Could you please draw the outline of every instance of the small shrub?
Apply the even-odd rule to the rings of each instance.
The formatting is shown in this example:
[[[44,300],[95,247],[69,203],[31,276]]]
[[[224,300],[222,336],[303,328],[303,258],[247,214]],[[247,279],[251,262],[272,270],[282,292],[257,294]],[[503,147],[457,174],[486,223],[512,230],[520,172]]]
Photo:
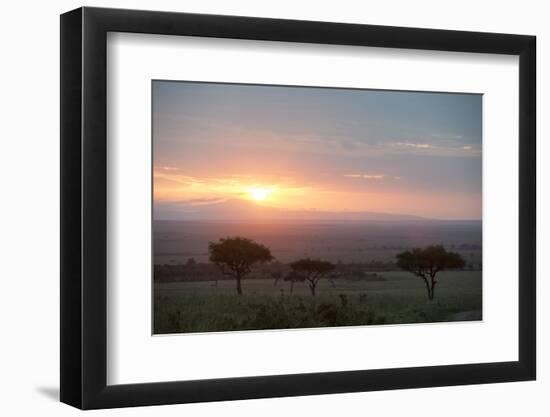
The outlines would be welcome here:
[[[346,308],[348,304],[348,298],[346,294],[341,294],[343,293],[339,294],[339,297],[343,308]]]
[[[171,330],[175,331],[179,331],[180,327],[181,319],[181,311],[179,310],[174,311],[176,312],[172,312],[168,313],[168,320]]]
[[[321,303],[318,307],[316,311],[319,320],[323,323],[330,325],[334,325],[336,322],[338,310],[334,304],[325,303]]]

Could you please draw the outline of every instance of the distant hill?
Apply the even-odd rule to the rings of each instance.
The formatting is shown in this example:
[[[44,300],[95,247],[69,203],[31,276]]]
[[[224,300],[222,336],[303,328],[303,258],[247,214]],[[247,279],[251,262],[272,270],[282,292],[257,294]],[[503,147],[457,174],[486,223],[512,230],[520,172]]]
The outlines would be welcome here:
[[[230,222],[253,221],[283,221],[290,222],[294,221],[324,223],[344,222],[399,221],[430,221],[431,219],[411,215],[383,213],[363,211],[341,211],[337,212],[314,210],[287,210],[261,205],[252,201],[235,199],[210,204],[196,205],[182,203],[171,207],[155,207],[155,219],[198,221],[221,221]]]

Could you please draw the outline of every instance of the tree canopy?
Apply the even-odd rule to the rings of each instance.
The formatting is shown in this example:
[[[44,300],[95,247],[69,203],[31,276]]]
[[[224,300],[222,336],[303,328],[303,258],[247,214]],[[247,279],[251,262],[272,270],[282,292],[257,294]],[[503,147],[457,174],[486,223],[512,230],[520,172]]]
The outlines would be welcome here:
[[[423,248],[417,248],[397,254],[397,265],[402,269],[410,272],[420,277],[424,280],[428,292],[428,296],[431,301],[434,297],[434,292],[435,286],[438,282],[436,278],[437,273],[443,270],[452,269],[459,269],[465,267],[465,261],[460,254],[453,252],[449,252],[441,245],[436,245]]]
[[[330,262],[316,259],[304,258],[291,263],[290,265],[293,271],[304,276],[304,279],[307,280],[312,295],[315,295],[315,291],[317,284],[321,278],[334,269],[335,265]]]
[[[294,270],[289,271],[284,277],[284,281],[290,282],[290,293],[292,294],[295,282],[301,282],[305,281],[306,277],[302,274]]]
[[[241,279],[251,272],[251,267],[256,264],[268,262],[274,259],[269,248],[250,239],[238,237],[221,238],[218,242],[209,242],[209,247],[210,261],[219,267],[223,273],[235,277],[237,281],[237,290],[238,294],[242,294]]]

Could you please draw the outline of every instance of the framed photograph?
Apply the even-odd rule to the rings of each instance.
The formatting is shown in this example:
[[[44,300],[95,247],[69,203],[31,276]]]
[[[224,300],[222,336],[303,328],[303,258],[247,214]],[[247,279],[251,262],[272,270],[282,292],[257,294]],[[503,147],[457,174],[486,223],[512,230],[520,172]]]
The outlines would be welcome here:
[[[91,8],[81,8],[61,15],[61,402],[88,409],[534,380],[536,375],[535,37],[529,36],[228,16]]]

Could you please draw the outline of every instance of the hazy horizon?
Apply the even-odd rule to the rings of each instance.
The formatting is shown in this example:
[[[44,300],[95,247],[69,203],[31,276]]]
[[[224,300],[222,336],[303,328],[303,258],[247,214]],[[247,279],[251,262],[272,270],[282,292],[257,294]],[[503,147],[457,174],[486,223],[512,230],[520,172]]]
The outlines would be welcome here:
[[[262,218],[309,215],[320,217],[350,217],[350,213],[387,215],[390,220],[408,216],[438,220],[481,220],[481,95],[387,91],[163,81],[153,81],[154,220],[221,219],[225,215],[231,219]]]
[[[336,224],[350,222],[385,222],[389,221],[398,222],[417,221],[426,222],[481,222],[481,219],[438,219],[400,213],[386,213],[382,212],[346,210],[340,211],[328,211],[312,209],[287,209],[274,207],[243,199],[230,199],[203,205],[181,204],[175,209],[167,208],[155,216],[154,221],[172,221],[191,222],[195,221],[208,222],[262,222],[269,221],[288,222],[305,221],[312,223]]]

